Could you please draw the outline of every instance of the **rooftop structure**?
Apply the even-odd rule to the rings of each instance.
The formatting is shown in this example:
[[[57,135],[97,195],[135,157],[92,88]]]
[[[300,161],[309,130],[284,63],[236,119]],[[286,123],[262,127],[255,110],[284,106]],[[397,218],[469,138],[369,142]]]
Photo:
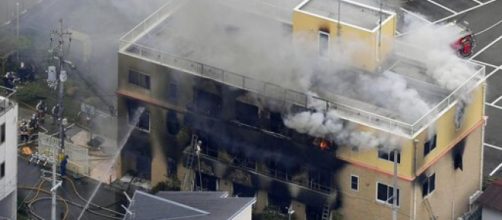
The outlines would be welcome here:
[[[472,63],[468,63],[472,70],[469,77],[455,89],[451,90],[442,88],[427,72],[425,64],[398,54],[374,71],[363,71],[369,78],[384,74],[393,75],[403,81],[408,89],[415,91],[425,100],[430,108],[411,115],[404,114],[407,110],[396,108],[396,105],[382,105],[377,99],[363,96],[367,93],[364,87],[357,87],[354,93],[348,94],[342,90],[324,85],[317,88],[315,82],[311,88],[302,88],[299,82],[291,82],[283,78],[299,78],[303,74],[316,71],[312,68],[302,69],[293,62],[288,62],[289,53],[294,53],[294,46],[283,39],[291,39],[293,25],[285,22],[282,15],[276,16],[272,13],[264,13],[263,7],[271,10],[287,10],[291,5],[283,6],[271,5],[262,1],[253,1],[253,7],[243,6],[239,8],[225,1],[214,1],[195,11],[199,13],[196,19],[189,15],[194,12],[194,6],[189,3],[182,3],[172,0],[120,39],[120,52],[171,67],[198,76],[207,78],[272,99],[304,108],[311,108],[313,103],[321,103],[329,109],[336,109],[337,115],[344,119],[409,138],[414,137],[430,125],[439,114],[453,105],[458,97],[484,80],[484,67]],[[336,18],[340,17],[341,22],[372,32],[378,32],[379,26],[395,14],[349,1],[342,1],[340,5],[345,13],[338,16],[336,7],[323,7],[325,0],[307,0],[296,6],[296,11],[308,13],[316,13],[337,22]],[[221,12],[219,16],[211,16],[205,11],[216,11]],[[253,34],[257,27],[267,30],[258,34]],[[347,69],[348,75],[362,70]],[[307,90],[314,90],[318,95],[310,96]],[[274,48],[269,51],[264,51],[260,48]],[[341,75],[334,78],[345,77],[344,73],[336,73]],[[392,98],[391,94],[380,94]],[[323,77],[320,82],[327,81]],[[347,13],[349,9],[354,13]]]
[[[393,16],[393,13],[382,10],[366,5],[361,4],[353,1],[343,0],[338,1],[322,0],[304,0],[296,9],[307,12],[318,16],[322,16],[332,20],[338,21],[359,28],[370,30],[374,30],[379,27],[382,22]]]
[[[242,220],[251,219],[251,206],[256,202],[255,198],[235,198],[228,197],[228,193],[224,192],[174,192],[162,191],[154,195],[136,190],[132,198],[132,201],[128,208],[131,213],[127,214],[123,219],[162,219],[219,220],[226,219],[231,220],[235,219]]]

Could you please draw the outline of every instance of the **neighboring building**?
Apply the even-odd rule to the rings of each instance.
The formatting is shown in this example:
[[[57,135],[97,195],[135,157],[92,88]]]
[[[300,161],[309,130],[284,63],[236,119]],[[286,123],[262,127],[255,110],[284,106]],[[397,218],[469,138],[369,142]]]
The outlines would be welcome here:
[[[172,192],[164,191],[158,192],[155,196],[138,190],[132,196],[131,203],[128,208],[128,212],[124,218],[125,220],[134,219],[166,219],[209,220],[252,220],[252,205],[256,202],[256,198],[246,198],[228,197],[228,192]]]
[[[502,219],[502,180],[497,180],[487,187],[487,189],[483,193],[477,200],[478,204],[482,207],[482,220],[498,220]]]
[[[16,219],[17,213],[17,122],[18,108],[17,104],[10,99],[11,91],[9,95],[0,97],[0,219]],[[9,91],[5,89],[0,90],[3,92]]]
[[[455,219],[468,210],[469,196],[481,188],[482,149],[484,122],[484,100],[486,88],[484,81],[484,67],[465,61],[470,75],[454,88],[444,88],[431,76],[422,61],[396,54],[390,55],[397,21],[396,14],[349,1],[341,1],[342,15],[327,0],[279,1],[281,5],[272,5],[259,0],[234,0],[230,1],[198,1],[202,6],[193,5],[193,1],[171,1],[124,36],[120,41],[118,91],[119,136],[123,137],[132,121],[136,125],[122,153],[122,173],[132,173],[156,185],[162,181],[181,182],[181,190],[227,191],[240,196],[256,196],[255,214],[272,209],[285,215],[291,206],[297,219],[327,219],[341,216],[345,219],[390,219],[393,199],[393,160],[397,160],[397,198],[399,219]],[[310,89],[321,97],[311,97],[298,86],[287,82],[298,71],[324,71],[296,65],[294,60],[286,64],[288,53],[294,53],[275,39],[275,31],[293,44],[308,44],[308,50],[302,51],[323,63],[340,54],[351,64],[338,79],[349,79],[357,73],[369,78],[385,75],[403,80],[406,88],[427,99],[433,109],[423,114],[406,117],[402,113],[419,111],[407,92],[393,105],[385,105],[385,100],[392,100],[395,93],[376,89],[370,98],[342,92],[361,84],[349,83],[342,88],[332,88],[326,79],[317,79]],[[302,134],[286,126],[282,118],[299,112],[328,114],[332,112],[355,134],[384,134],[389,139],[399,139],[400,150],[395,158],[390,146],[368,147],[365,142],[347,144],[350,134],[343,140]],[[365,45],[338,44],[338,40],[358,42]],[[336,52],[348,50],[343,45],[355,46],[351,54]],[[133,120],[138,109],[144,109],[137,122]],[[270,50],[261,50],[257,43],[265,43]],[[292,72],[291,77],[273,73]],[[458,97],[470,97],[467,102]],[[374,85],[382,81],[370,80]],[[200,148],[200,156],[193,152]]]

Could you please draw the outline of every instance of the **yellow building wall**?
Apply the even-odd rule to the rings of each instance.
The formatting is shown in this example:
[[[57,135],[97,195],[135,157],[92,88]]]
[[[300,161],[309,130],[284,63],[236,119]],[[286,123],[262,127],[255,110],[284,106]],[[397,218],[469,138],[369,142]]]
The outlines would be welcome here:
[[[351,64],[356,67],[371,71],[375,70],[379,66],[379,62],[383,61],[387,54],[391,51],[393,42],[396,25],[396,17],[393,15],[384,23],[380,29],[372,30],[367,30],[342,23],[340,23],[340,32],[338,32],[338,22],[306,13],[300,10],[293,11],[293,31],[296,38],[303,40],[302,43],[307,42],[312,42],[312,47],[315,51],[318,47],[319,33],[320,29],[329,31],[330,37],[330,56],[332,59]],[[378,43],[379,39],[381,39],[380,49]],[[381,29],[382,34],[378,35]]]
[[[442,155],[449,150],[463,138],[466,134],[471,132],[479,123],[483,123],[484,111],[484,100],[486,89],[486,84],[482,83],[475,88],[472,92],[466,107],[462,125],[459,129],[456,128],[454,123],[458,102],[438,118],[432,131],[428,130],[423,131],[416,139],[418,140],[417,147],[416,164],[417,162],[417,175],[419,175],[425,168],[433,163]],[[437,135],[436,147],[424,157],[423,153],[424,151],[424,143],[428,141],[429,137],[429,133],[434,133],[434,130]],[[482,143],[480,143],[480,148]]]

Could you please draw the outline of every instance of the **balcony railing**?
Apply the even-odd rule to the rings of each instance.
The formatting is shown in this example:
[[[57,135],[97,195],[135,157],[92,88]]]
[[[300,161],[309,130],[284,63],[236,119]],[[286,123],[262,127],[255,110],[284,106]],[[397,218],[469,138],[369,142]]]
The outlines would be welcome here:
[[[305,93],[285,88],[275,84],[250,78],[245,75],[231,72],[195,61],[170,54],[166,52],[137,43],[138,39],[165,19],[179,6],[175,1],[170,1],[134,28],[120,39],[119,46],[121,53],[160,63],[193,75],[210,79],[233,87],[242,89],[277,101],[284,104],[293,104],[305,108],[309,108],[311,103],[320,103],[327,109],[332,109],[336,111],[340,117],[357,123],[384,130],[388,132],[408,138],[412,138],[434,121],[437,114],[448,108],[464,93],[468,92],[475,85],[484,79],[485,75],[485,68],[481,67],[466,81],[427,113],[413,123],[408,123],[361,109],[350,105],[349,103],[342,100],[336,102],[328,101],[322,98],[309,96]]]
[[[7,88],[2,86],[0,86],[0,115],[3,115],[13,107],[15,106],[15,102],[14,101],[13,102],[11,97],[15,94],[16,91],[12,89]]]

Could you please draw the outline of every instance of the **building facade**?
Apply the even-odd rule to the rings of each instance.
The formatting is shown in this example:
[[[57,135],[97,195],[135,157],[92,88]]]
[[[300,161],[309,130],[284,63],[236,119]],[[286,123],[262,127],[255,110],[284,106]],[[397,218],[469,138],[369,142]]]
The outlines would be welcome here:
[[[325,95],[321,98],[324,112],[332,110],[347,124],[351,124],[354,132],[384,133],[400,140],[395,154],[386,146],[373,147],[355,146],[314,135],[304,134],[286,126],[283,120],[292,113],[320,111],[311,107],[308,94],[282,87],[279,83],[233,72],[239,70],[234,66],[225,69],[225,62],[216,62],[206,57],[197,57],[198,52],[207,48],[189,47],[202,41],[211,46],[210,32],[205,34],[202,26],[198,33],[203,37],[193,42],[183,40],[166,51],[160,45],[149,44],[153,38],[169,41],[181,36],[169,35],[170,31],[178,33],[174,24],[177,13],[186,15],[183,4],[175,1],[164,6],[121,39],[119,55],[118,91],[119,139],[126,138],[131,125],[135,126],[122,153],[121,167],[123,173],[129,173],[151,181],[152,187],[163,181],[177,182],[182,190],[228,191],[237,196],[256,196],[255,214],[273,211],[286,216],[292,208],[295,219],[368,219],[389,219],[392,214],[394,176],[397,182],[397,210],[399,219],[453,219],[462,215],[468,208],[468,197],[481,188],[482,149],[484,122],[484,67],[475,66],[471,76],[455,90],[448,90],[428,81],[407,75],[410,69],[422,68],[419,61],[389,59],[397,23],[396,14],[345,0],[341,7],[355,14],[343,17],[323,7],[325,0],[305,0],[290,6],[268,8],[260,3],[231,8],[232,13],[250,14],[240,28],[238,20],[220,30],[236,38],[246,25],[253,27],[260,26],[251,22],[265,18],[277,23],[293,36],[301,36],[297,43],[309,42],[320,57],[336,55],[338,40],[362,42],[364,46],[347,56],[352,68],[371,74],[386,69],[408,79],[408,86],[413,87],[421,94],[439,97],[432,110],[416,120],[407,123],[385,115],[381,109],[364,103],[335,94]],[[469,97],[468,102],[461,98],[460,92]],[[185,25],[181,30],[190,31],[190,24]],[[237,52],[234,56],[248,57]],[[398,174],[394,175],[394,162]],[[291,36],[293,43],[298,39]],[[224,56],[217,53],[213,57]],[[325,94],[321,88],[319,94]]]
[[[17,120],[18,108],[17,104],[13,102],[9,99],[10,95],[6,96],[0,97],[0,110],[1,108],[0,116],[0,219],[6,218],[7,219],[16,219],[17,213]]]

